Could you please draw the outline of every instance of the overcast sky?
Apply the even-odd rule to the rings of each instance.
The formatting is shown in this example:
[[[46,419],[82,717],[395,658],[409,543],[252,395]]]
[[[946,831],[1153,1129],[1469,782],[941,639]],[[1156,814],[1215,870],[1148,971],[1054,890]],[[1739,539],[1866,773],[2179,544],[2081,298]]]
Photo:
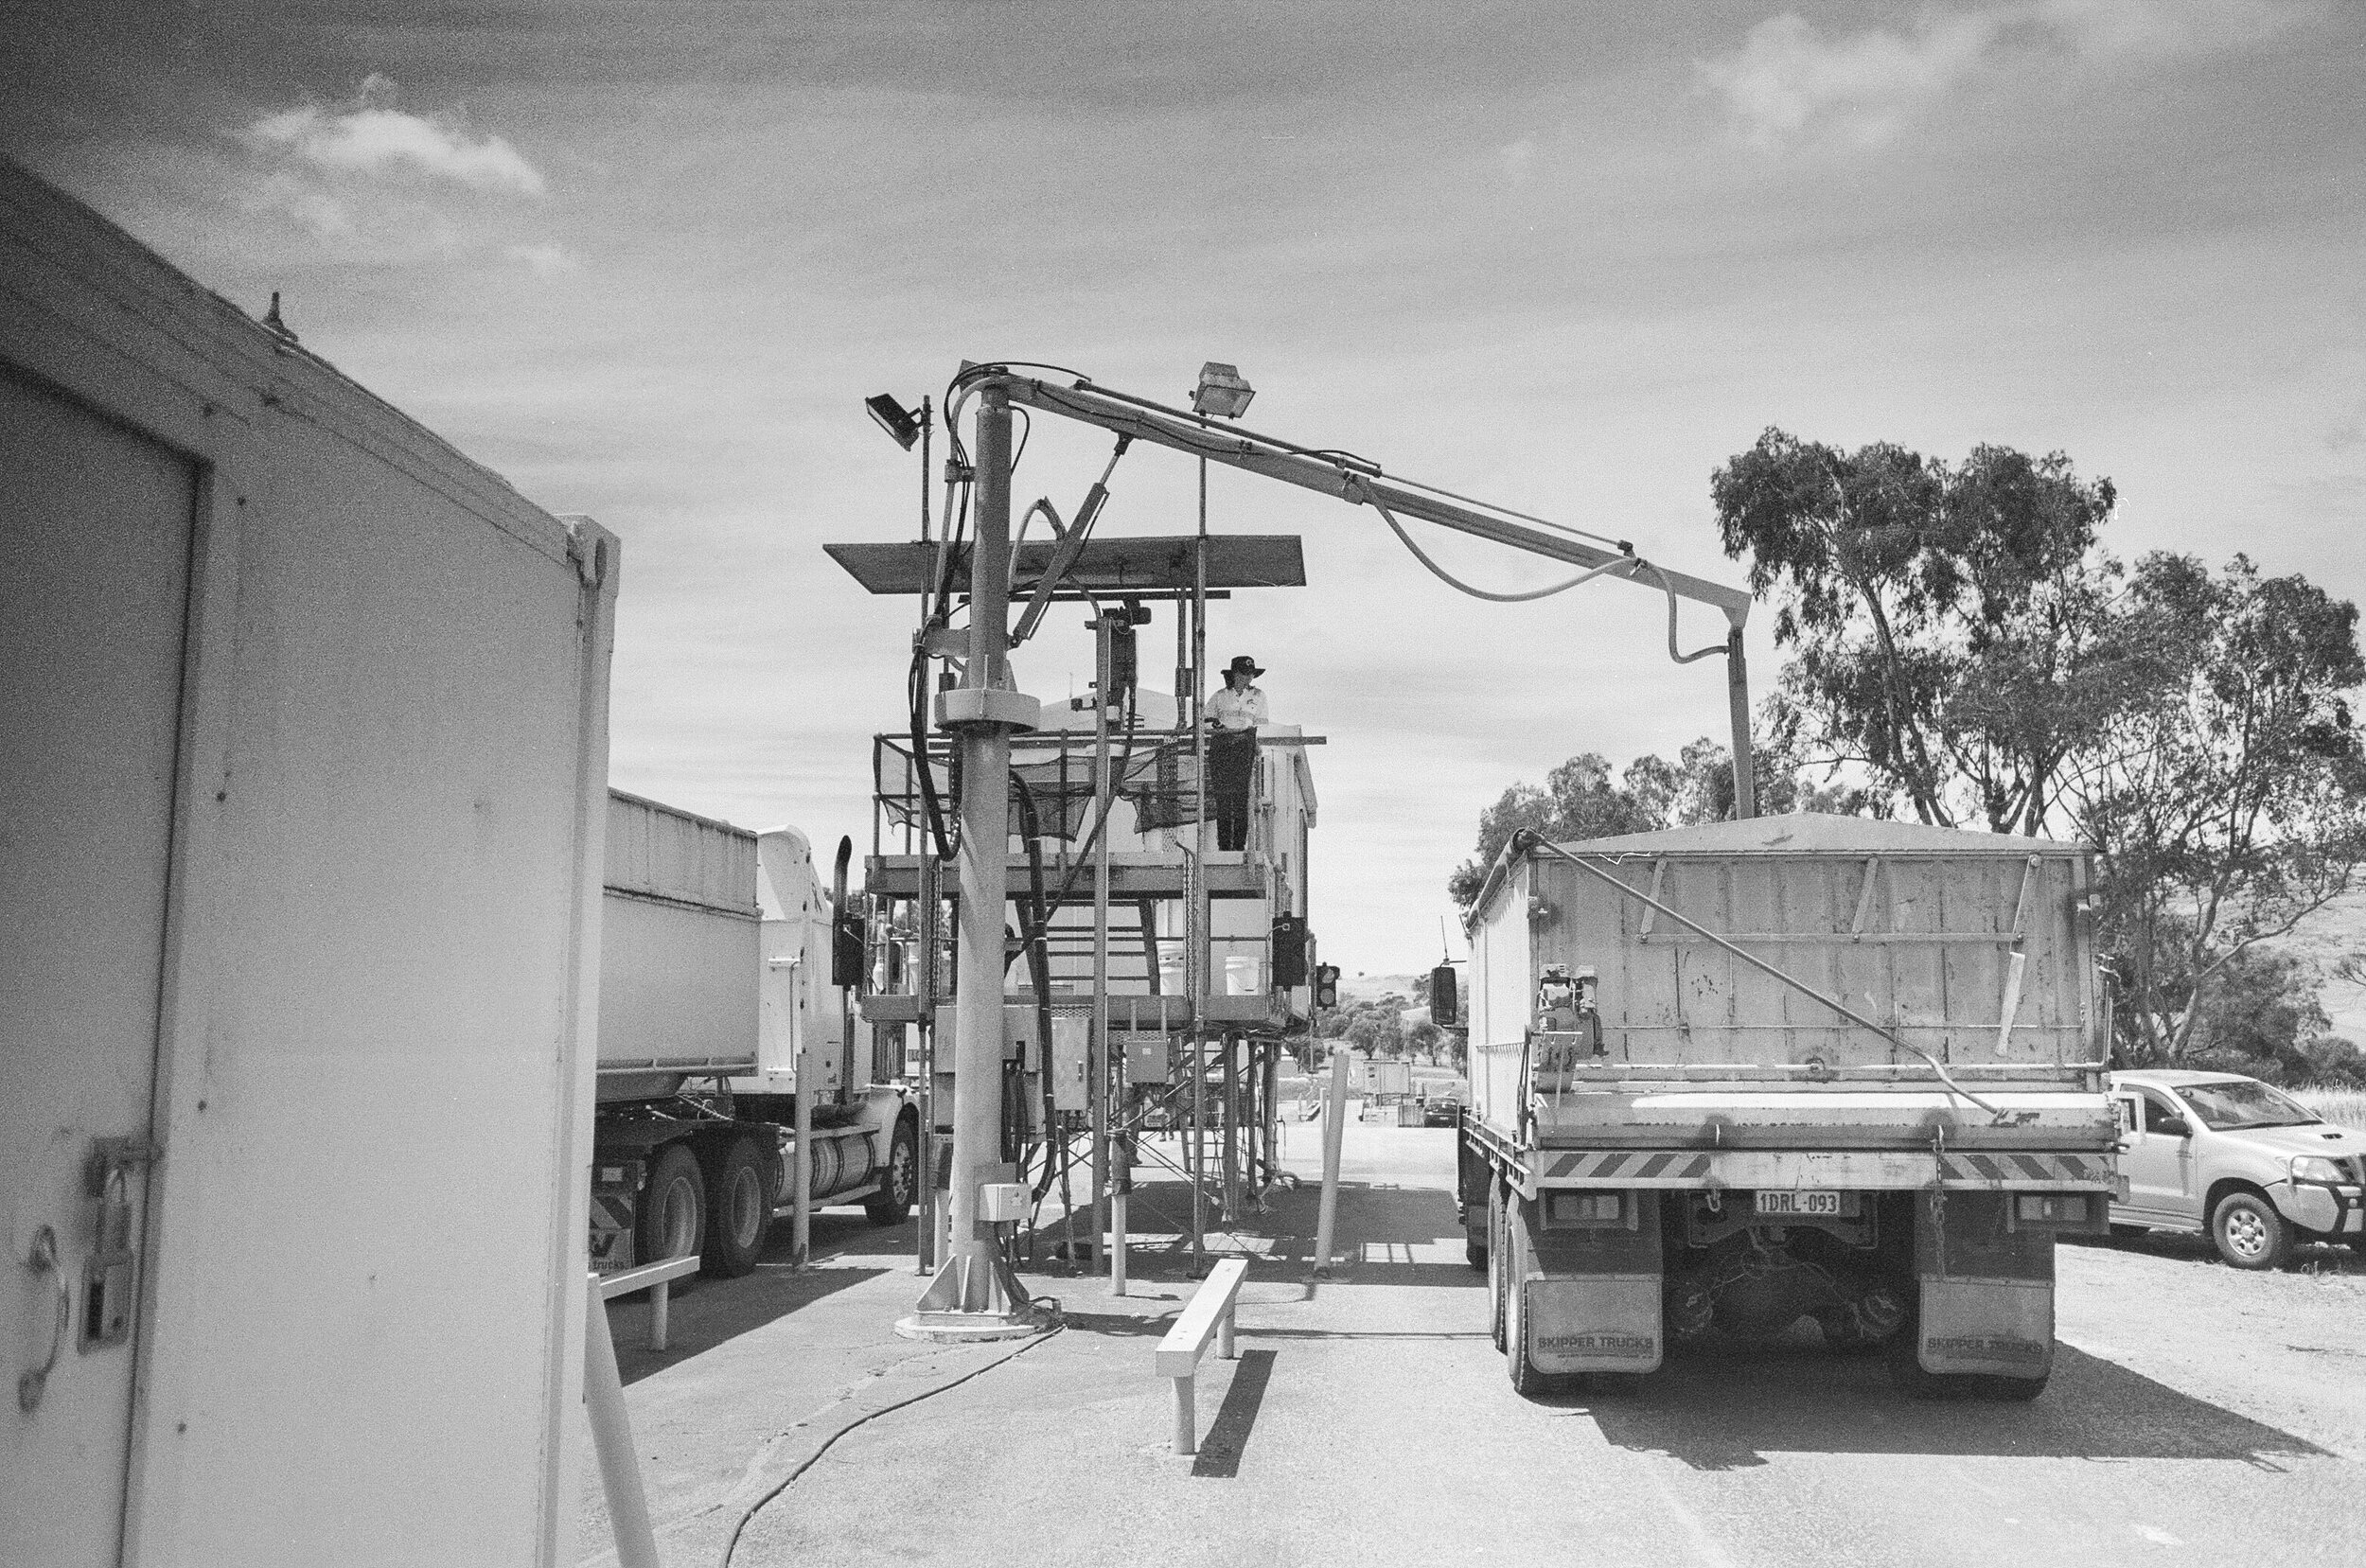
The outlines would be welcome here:
[[[898,723],[912,605],[866,597],[819,547],[916,532],[917,468],[862,415],[865,394],[936,395],[962,359],[1047,360],[1139,394],[1180,401],[1205,359],[1235,361],[1258,389],[1252,426],[1622,537],[1671,566],[1739,582],[1715,546],[1708,473],[1769,425],[1841,445],[1885,439],[1958,460],[1980,441],[2056,450],[2120,487],[2112,547],[2251,555],[2359,598],[2366,504],[2366,28],[2357,7],[2300,1],[2044,0],[1986,5],[1111,4],[34,5],[0,0],[0,128],[9,152],[257,315],[274,288],[304,343],[556,512],[590,512],[626,539],[611,759],[617,784],[735,821],[868,839],[868,736]],[[1277,717],[1323,735],[1314,922],[1329,960],[1377,973],[1436,961],[1444,883],[1496,793],[1585,749],[1625,761],[1722,731],[1722,662],[1668,663],[1662,600],[1615,582],[1518,608],[1467,600],[1423,574],[1371,513],[1219,471],[1212,527],[1303,535],[1311,584],[1217,606],[1210,654],[1256,656]],[[1179,455],[1138,448],[1116,474],[1109,532],[1188,532],[1193,470]],[[1103,436],[1039,419],[1015,485],[1070,511],[1106,456]],[[1024,688],[1058,699],[1089,677],[1090,639],[1066,615],[1016,661]],[[1491,587],[1533,587],[1549,568],[1448,536],[1439,557]],[[1761,691],[1779,667],[1758,624],[1752,651]]]

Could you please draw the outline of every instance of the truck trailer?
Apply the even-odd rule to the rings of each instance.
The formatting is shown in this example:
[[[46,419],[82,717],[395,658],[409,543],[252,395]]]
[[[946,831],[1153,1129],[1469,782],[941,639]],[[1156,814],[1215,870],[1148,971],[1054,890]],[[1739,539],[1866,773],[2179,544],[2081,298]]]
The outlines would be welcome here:
[[[1458,1142],[1458,1193],[1469,1260],[1489,1273],[1494,1339],[1524,1394],[1576,1381],[1612,1388],[1658,1368],[1669,1348],[1712,1334],[1772,1337],[1811,1317],[1835,1350],[1881,1353],[1908,1389],[2027,1400],[2042,1390],[2053,1365],[2054,1239],[2107,1231],[2115,1129],[2104,1085],[2107,1033],[2092,957],[2091,852],[2075,844],[1803,813],[1555,845],[1522,834],[1492,866],[1470,914],[1472,1097]]]
[[[808,1189],[814,1206],[862,1203],[873,1223],[891,1225],[908,1215],[917,1189],[918,1112],[895,1079],[900,1064],[858,1056],[843,986],[833,983],[835,912],[844,904],[842,856],[836,897],[822,887],[805,836],[791,827],[757,833],[613,789],[609,793],[600,964],[598,1079],[590,1213],[592,1269],[602,1274],[696,1253],[704,1276],[739,1277],[754,1269],[771,1220],[794,1213],[799,1090],[806,1094]]]

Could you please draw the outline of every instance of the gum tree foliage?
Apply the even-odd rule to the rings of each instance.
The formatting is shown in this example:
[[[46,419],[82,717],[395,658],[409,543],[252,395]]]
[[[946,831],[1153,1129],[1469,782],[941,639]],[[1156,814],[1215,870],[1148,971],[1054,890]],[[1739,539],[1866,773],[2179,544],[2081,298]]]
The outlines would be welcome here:
[[[2357,610],[2299,576],[2266,577],[2242,555],[2216,576],[2195,558],[2157,553],[2139,562],[2106,633],[2124,664],[2147,676],[2069,760],[2062,780],[2076,832],[2101,851],[2100,933],[2114,960],[2116,1028],[2123,1055],[2132,1063],[2184,1062],[2225,1045],[2269,1059],[2324,1028],[2311,976],[2262,948],[2357,884],[2366,860],[2366,759],[2346,696],[2366,678],[2357,639]],[[2302,986],[2307,1002],[2279,1014],[2267,1004],[2269,982]],[[2283,1045],[2260,1031],[2280,1027]]]
[[[2115,683],[2094,674],[2096,616],[2109,594],[2108,573],[2092,549],[2115,498],[2110,480],[2082,481],[2061,452],[2036,459],[2007,448],[1981,446],[1959,467],[1883,442],[1846,451],[1769,428],[1755,446],[1713,472],[1710,489],[1726,555],[1748,559],[1752,590],[1775,598],[1774,642],[1789,652],[1777,710],[1779,738],[1827,768],[1852,765],[1925,823],[2035,834],[2048,817],[2056,775]]]

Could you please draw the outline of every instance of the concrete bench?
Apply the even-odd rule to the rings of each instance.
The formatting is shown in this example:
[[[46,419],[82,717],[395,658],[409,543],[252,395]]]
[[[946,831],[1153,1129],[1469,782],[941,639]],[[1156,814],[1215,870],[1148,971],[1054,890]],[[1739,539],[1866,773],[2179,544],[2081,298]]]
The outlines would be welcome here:
[[[1157,1375],[1174,1380],[1174,1453],[1189,1455],[1196,1453],[1195,1412],[1195,1369],[1212,1336],[1222,1359],[1236,1359],[1235,1333],[1236,1298],[1248,1266],[1246,1260],[1235,1258],[1218,1261],[1158,1346],[1156,1356]]]
[[[607,1275],[592,1276],[601,1303],[645,1289],[651,1291],[651,1318],[648,1348],[657,1352],[667,1348],[670,1305],[670,1281],[697,1273],[702,1261],[697,1255],[670,1259]]]

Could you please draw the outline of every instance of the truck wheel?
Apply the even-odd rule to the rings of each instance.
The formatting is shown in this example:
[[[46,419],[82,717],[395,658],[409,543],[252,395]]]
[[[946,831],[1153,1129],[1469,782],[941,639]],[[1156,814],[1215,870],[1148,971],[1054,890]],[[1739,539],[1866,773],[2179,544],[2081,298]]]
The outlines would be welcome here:
[[[2211,1238],[2223,1260],[2232,1266],[2247,1270],[2268,1270],[2282,1267],[2288,1260],[2293,1246],[2290,1227],[2269,1200],[2255,1192],[2239,1190],[2228,1193],[2216,1207],[2211,1220]]]
[[[640,1265],[699,1253],[706,1226],[704,1187],[697,1160],[687,1147],[679,1143],[666,1147],[656,1158],[635,1219],[635,1262]],[[677,1280],[673,1287],[678,1293],[684,1282]]]
[[[1492,1337],[1496,1349],[1502,1353],[1507,1348],[1506,1315],[1507,1295],[1503,1274],[1507,1250],[1504,1244],[1502,1189],[1500,1183],[1491,1180],[1488,1206],[1488,1224],[1490,1242],[1487,1258],[1489,1286],[1492,1304]]]
[[[1509,1231],[1505,1237],[1508,1260],[1503,1272],[1506,1282],[1507,1298],[1505,1328],[1510,1379],[1515,1393],[1523,1397],[1534,1397],[1560,1390],[1564,1385],[1561,1379],[1538,1369],[1528,1355],[1528,1340],[1531,1329],[1525,1307],[1525,1250]]]
[[[878,1192],[865,1203],[865,1212],[872,1224],[882,1226],[899,1224],[907,1217],[915,1199],[917,1187],[917,1136],[912,1123],[899,1119],[892,1136]]]
[[[1888,1344],[1886,1358],[1886,1367],[1893,1385],[1913,1399],[1937,1399],[1951,1391],[1956,1380],[1929,1372],[1919,1364],[1919,1328],[1910,1319]]]
[[[1492,1242],[1487,1230],[1487,1220],[1476,1214],[1466,1214],[1464,1220],[1466,1262],[1474,1271],[1487,1272]]]
[[[1977,1397],[1999,1401],[2026,1402],[2035,1400],[2043,1392],[2050,1378],[2050,1376],[2032,1379],[2000,1376],[1984,1376],[1961,1380],[1973,1385],[1969,1391]]]
[[[711,1277],[740,1277],[754,1271],[767,1238],[771,1212],[771,1200],[763,1155],[753,1139],[741,1137],[728,1146],[709,1172],[707,1198],[708,1223],[700,1273]]]

